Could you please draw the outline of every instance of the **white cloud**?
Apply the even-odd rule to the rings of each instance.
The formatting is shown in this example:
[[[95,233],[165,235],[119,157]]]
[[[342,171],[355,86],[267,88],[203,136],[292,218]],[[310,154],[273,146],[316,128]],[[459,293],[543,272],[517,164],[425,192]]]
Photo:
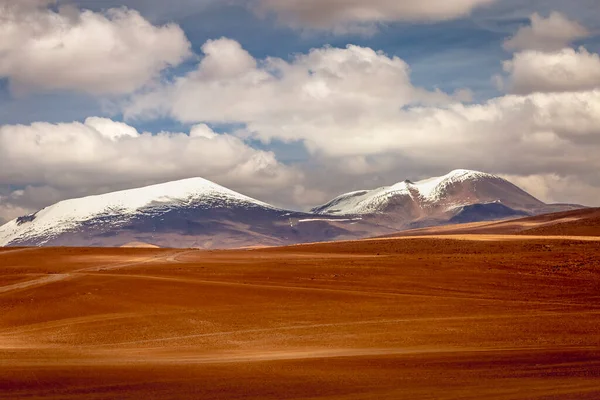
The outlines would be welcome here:
[[[274,13],[284,22],[294,27],[304,27],[323,30],[332,30],[338,33],[357,32],[372,32],[372,23],[402,21],[436,21],[447,20],[462,17],[471,13],[475,8],[493,3],[495,0],[395,0],[347,0],[343,1],[337,0],[259,0],[260,10]]]
[[[327,47],[312,50],[307,54],[296,55],[291,62],[273,58],[257,61],[235,41],[225,38],[207,42],[203,47],[205,56],[195,71],[161,88],[134,97],[132,102],[125,107],[127,118],[139,118],[160,115],[170,115],[181,121],[192,122],[200,121],[261,123],[268,120],[279,125],[280,130],[291,133],[287,139],[294,139],[295,126],[300,125],[307,119],[325,124],[330,123],[349,124],[369,110],[375,110],[380,114],[395,114],[403,107],[413,104],[429,104],[448,103],[454,101],[454,97],[438,91],[429,91],[413,86],[410,80],[410,67],[398,57],[390,57],[373,49],[351,45],[344,49]],[[465,91],[460,91],[456,94],[461,99],[465,98]]]
[[[78,9],[68,6],[56,11],[45,6],[51,1],[37,0],[17,1],[1,0],[0,8],[0,77],[8,78],[13,90],[18,93],[36,90],[70,90],[96,94],[125,94],[137,90],[155,78],[166,68],[179,64],[190,55],[190,44],[182,31],[177,25],[153,26],[136,11],[124,8],[109,9],[101,13]]]
[[[317,49],[297,56],[290,62],[279,59],[240,63],[239,60],[250,60],[248,53],[228,39],[210,42],[211,50],[197,70],[156,91],[139,96],[127,108],[127,115],[134,117],[167,115],[188,123],[206,122],[246,124],[246,129],[239,130],[236,134],[251,136],[266,142],[275,139],[287,142],[302,141],[312,153],[333,156],[367,156],[395,150],[427,151],[430,146],[446,146],[460,148],[476,141],[504,140],[512,135],[540,134],[540,130],[555,133],[561,127],[559,136],[579,135],[583,126],[590,130],[600,117],[600,91],[551,95],[509,96],[497,98],[480,105],[463,105],[444,93],[426,91],[411,85],[409,66],[403,60],[357,46],[350,46],[346,49],[328,48]],[[206,72],[204,65],[225,64],[216,71],[226,71],[222,76]],[[227,61],[241,67],[232,72],[226,68]],[[225,59],[220,58],[219,46],[224,48]],[[504,131],[509,126],[516,129]]]
[[[513,37],[505,41],[504,48],[511,51],[518,50],[556,51],[566,47],[576,40],[585,38],[591,35],[588,29],[580,24],[576,21],[569,20],[566,16],[558,12],[552,12],[547,19],[536,13],[532,14],[530,18],[531,24],[528,26],[521,27]]]
[[[242,47],[239,43],[233,40],[224,38],[216,40],[209,40],[202,46],[202,50],[205,55],[196,73],[197,79],[212,80],[234,78],[255,69],[257,65],[256,60],[246,51]]]
[[[588,90],[600,87],[600,55],[588,52],[583,46],[577,50],[566,48],[559,51],[548,53],[536,51],[525,51],[514,54],[513,59],[504,62],[504,70],[509,75],[505,84],[506,89],[511,93],[524,94],[535,92],[559,92]]]
[[[253,196],[264,197],[264,193],[273,193],[269,198],[283,202],[291,202],[292,195],[280,189],[287,188],[290,182],[301,181],[301,175],[296,171],[279,163],[273,153],[254,149],[236,137],[225,134],[216,134],[207,125],[198,125],[192,128],[190,134],[165,132],[155,135],[140,133],[128,125],[101,118],[90,118],[83,123],[78,122],[61,124],[37,123],[30,125],[0,126],[0,180],[4,185],[21,186],[27,189],[5,193],[0,200],[0,216],[10,216],[25,209],[35,209],[65,198],[90,194],[197,176],[206,178]]]
[[[531,94],[502,96],[480,104],[466,105],[443,93],[425,91],[414,86],[410,80],[410,69],[404,61],[366,48],[351,46],[345,49],[323,48],[298,55],[289,62],[279,59],[254,60],[240,47],[227,39],[211,42],[211,51],[194,72],[164,87],[136,98],[127,108],[130,117],[144,118],[159,115],[168,115],[184,122],[222,122],[240,124],[244,127],[235,132],[239,137],[251,137],[267,143],[273,140],[303,143],[311,154],[303,186],[332,195],[348,190],[387,184],[407,178],[416,179],[443,173],[455,168],[468,168],[521,176],[552,174],[564,176],[583,176],[600,167],[600,89],[582,86],[581,90]],[[203,66],[222,63],[223,75],[206,72]],[[600,179],[592,177],[589,184],[600,188]],[[538,73],[542,76],[549,71],[546,65],[541,65]],[[232,71],[226,67],[229,61],[240,67]],[[571,202],[581,201],[573,191]],[[222,44],[225,56],[221,58],[219,49]]]

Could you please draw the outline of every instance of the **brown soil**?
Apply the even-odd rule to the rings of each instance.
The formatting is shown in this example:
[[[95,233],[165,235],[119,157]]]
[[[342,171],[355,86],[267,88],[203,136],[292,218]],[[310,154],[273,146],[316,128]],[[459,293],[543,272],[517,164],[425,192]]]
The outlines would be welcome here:
[[[599,399],[600,389],[600,241],[556,238],[491,236],[485,240],[469,235],[460,237],[388,239],[234,251],[208,251],[156,249],[31,249],[24,251],[0,251],[0,399],[375,399]]]
[[[600,208],[590,208],[577,210],[504,221],[470,223],[409,230],[383,237],[391,237],[422,236],[439,235],[473,234],[484,235],[495,234],[545,236],[600,236]]]

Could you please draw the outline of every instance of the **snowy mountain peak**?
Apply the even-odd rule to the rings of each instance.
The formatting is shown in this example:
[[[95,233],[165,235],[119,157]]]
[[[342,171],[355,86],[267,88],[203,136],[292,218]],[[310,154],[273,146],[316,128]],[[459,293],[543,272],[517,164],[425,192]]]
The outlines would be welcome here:
[[[241,194],[202,178],[191,178],[133,189],[75,199],[66,200],[41,210],[36,213],[18,218],[0,227],[0,246],[5,246],[16,238],[31,236],[52,236],[73,228],[82,223],[100,218],[115,217],[121,220],[126,220],[139,214],[156,210],[180,207],[215,208],[224,208],[233,207],[252,208],[259,207],[269,209],[278,210],[272,206]]]
[[[366,190],[349,193],[338,197],[323,206],[315,208],[313,212],[324,214],[369,214],[383,212],[388,207],[395,204],[401,204],[406,206],[407,202],[412,202],[421,208],[441,206],[448,208],[477,203],[478,195],[474,193],[463,193],[453,194],[453,192],[460,192],[459,186],[466,184],[476,186],[478,182],[494,182],[498,184],[506,184],[506,188],[513,188],[521,192],[518,188],[498,176],[482,172],[462,169],[457,169],[443,176],[426,179],[416,182],[406,180],[393,185],[372,190]],[[499,199],[487,196],[484,201],[495,201]]]
[[[467,179],[478,179],[493,178],[502,179],[496,175],[491,174],[479,171],[463,169],[456,169],[444,176],[447,178],[462,179],[466,180]]]

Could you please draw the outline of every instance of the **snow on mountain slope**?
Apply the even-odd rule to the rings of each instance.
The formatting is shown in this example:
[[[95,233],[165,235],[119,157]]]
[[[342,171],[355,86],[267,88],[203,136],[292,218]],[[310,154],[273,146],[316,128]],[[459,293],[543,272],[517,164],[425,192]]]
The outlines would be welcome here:
[[[181,207],[212,208],[260,208],[272,210],[280,210],[270,205],[251,198],[201,178],[193,178],[172,182],[77,199],[66,200],[49,207],[45,208],[34,214],[18,218],[0,227],[0,246],[4,246],[18,239],[40,237],[49,239],[66,231],[77,228],[81,223],[102,219],[106,217],[117,217],[112,223],[125,221],[142,213]],[[39,244],[44,244],[42,239]]]
[[[238,193],[201,178],[194,178],[96,196],[63,201],[32,214],[20,217],[0,227],[0,246],[98,246],[107,247],[122,246],[132,242],[164,247],[233,248],[261,245],[268,246],[335,240],[348,240],[391,233],[410,228],[448,224],[457,221],[474,221],[509,218],[524,215],[533,215],[582,207],[575,205],[547,205],[500,177],[478,171],[456,170],[446,175],[417,182],[404,181],[389,187],[347,193],[308,213],[280,209]]]
[[[391,206],[400,205],[405,209],[409,206],[424,209],[438,208],[445,212],[466,205],[498,201],[509,202],[508,207],[523,205],[523,207],[536,207],[544,204],[509,182],[495,175],[480,172],[460,169],[443,176],[428,179],[417,182],[405,181],[391,186],[370,190],[358,191],[345,194],[336,198],[324,205],[313,209],[312,211],[321,214],[344,215],[355,215],[374,214],[386,212]]]

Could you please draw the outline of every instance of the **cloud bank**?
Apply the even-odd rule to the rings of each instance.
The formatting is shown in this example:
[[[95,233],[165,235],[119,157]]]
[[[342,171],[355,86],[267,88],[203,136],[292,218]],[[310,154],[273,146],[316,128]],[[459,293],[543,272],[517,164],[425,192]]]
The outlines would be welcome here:
[[[298,54],[289,62],[279,58],[255,59],[235,41],[225,38],[208,42],[202,47],[205,55],[196,70],[162,87],[134,97],[125,108],[125,116],[130,119],[168,116],[183,122],[244,123],[247,127],[240,135],[257,138],[265,142],[276,139],[288,142],[301,140],[311,151],[338,154],[354,154],[358,150],[367,154],[376,153],[386,146],[390,131],[403,108],[416,105],[450,104],[470,97],[467,90],[452,95],[437,91],[428,91],[411,84],[409,66],[402,60],[368,48],[351,45],[345,48],[326,47],[312,50],[306,54]],[[331,140],[340,137],[345,138],[335,146],[330,146]]]
[[[196,70],[161,87],[136,97],[126,107],[126,115],[135,119],[168,116],[187,123],[229,123],[243,126],[232,133],[241,138],[250,138],[268,143],[274,140],[303,144],[312,156],[310,162],[329,175],[329,184],[307,171],[305,186],[331,193],[357,187],[352,182],[364,182],[375,176],[386,180],[372,185],[389,183],[406,178],[426,177],[460,167],[484,170],[508,175],[578,177],[593,185],[600,185],[600,181],[590,172],[600,167],[600,161],[596,155],[600,149],[600,91],[596,85],[595,65],[598,56],[582,49],[550,53],[534,52],[534,63],[524,58],[528,53],[517,53],[510,69],[512,95],[501,96],[479,104],[462,103],[464,92],[455,95],[419,88],[411,82],[409,65],[401,59],[365,47],[321,48],[296,56],[290,61],[271,58],[256,60],[236,42],[229,39],[208,42],[204,47],[205,55]],[[572,193],[572,201],[598,202],[592,198]],[[545,200],[564,199],[553,195]]]

